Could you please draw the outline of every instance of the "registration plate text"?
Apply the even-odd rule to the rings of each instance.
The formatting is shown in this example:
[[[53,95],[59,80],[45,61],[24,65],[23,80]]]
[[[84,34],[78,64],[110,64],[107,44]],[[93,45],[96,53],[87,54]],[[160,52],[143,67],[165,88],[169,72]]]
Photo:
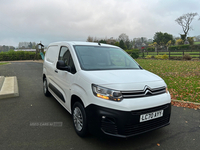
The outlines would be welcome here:
[[[164,116],[163,115],[163,110],[158,111],[145,114],[140,115],[140,122],[142,122],[150,120]]]

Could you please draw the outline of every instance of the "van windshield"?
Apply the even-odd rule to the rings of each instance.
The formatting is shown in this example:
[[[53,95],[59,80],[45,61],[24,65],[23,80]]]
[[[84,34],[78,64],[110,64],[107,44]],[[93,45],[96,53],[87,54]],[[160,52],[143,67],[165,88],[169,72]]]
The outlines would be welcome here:
[[[87,46],[78,45],[74,46],[80,65],[83,70],[103,70],[122,69],[140,69],[139,65],[125,52],[122,49],[118,48],[111,47],[95,46]]]

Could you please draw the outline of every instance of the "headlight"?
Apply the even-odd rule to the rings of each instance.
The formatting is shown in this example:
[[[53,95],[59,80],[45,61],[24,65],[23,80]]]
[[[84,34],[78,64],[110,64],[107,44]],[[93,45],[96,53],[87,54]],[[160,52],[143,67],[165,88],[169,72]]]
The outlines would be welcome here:
[[[123,98],[121,92],[119,91],[114,90],[106,88],[93,84],[92,83],[92,88],[94,95],[100,98],[110,100],[117,101],[121,101]]]
[[[168,93],[169,92],[167,86],[166,89],[166,93]]]

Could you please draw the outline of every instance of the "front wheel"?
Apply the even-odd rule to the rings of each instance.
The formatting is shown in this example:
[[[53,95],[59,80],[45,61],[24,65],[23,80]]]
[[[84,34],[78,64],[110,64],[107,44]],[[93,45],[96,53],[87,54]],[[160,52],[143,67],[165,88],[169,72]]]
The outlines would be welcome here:
[[[44,78],[43,83],[43,91],[44,95],[48,97],[49,96],[51,95],[49,91],[48,90],[47,84],[47,80],[48,79]]]
[[[73,121],[73,125],[77,134],[81,137],[85,137],[86,136],[88,132],[87,127],[87,120],[85,110],[83,106],[80,102],[76,102],[73,106],[72,113]]]

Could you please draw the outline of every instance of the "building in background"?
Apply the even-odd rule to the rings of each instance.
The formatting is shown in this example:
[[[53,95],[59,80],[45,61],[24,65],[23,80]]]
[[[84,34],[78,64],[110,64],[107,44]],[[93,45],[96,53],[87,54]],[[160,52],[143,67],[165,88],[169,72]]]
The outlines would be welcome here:
[[[35,49],[36,43],[34,42],[19,42],[18,47],[18,49]]]

